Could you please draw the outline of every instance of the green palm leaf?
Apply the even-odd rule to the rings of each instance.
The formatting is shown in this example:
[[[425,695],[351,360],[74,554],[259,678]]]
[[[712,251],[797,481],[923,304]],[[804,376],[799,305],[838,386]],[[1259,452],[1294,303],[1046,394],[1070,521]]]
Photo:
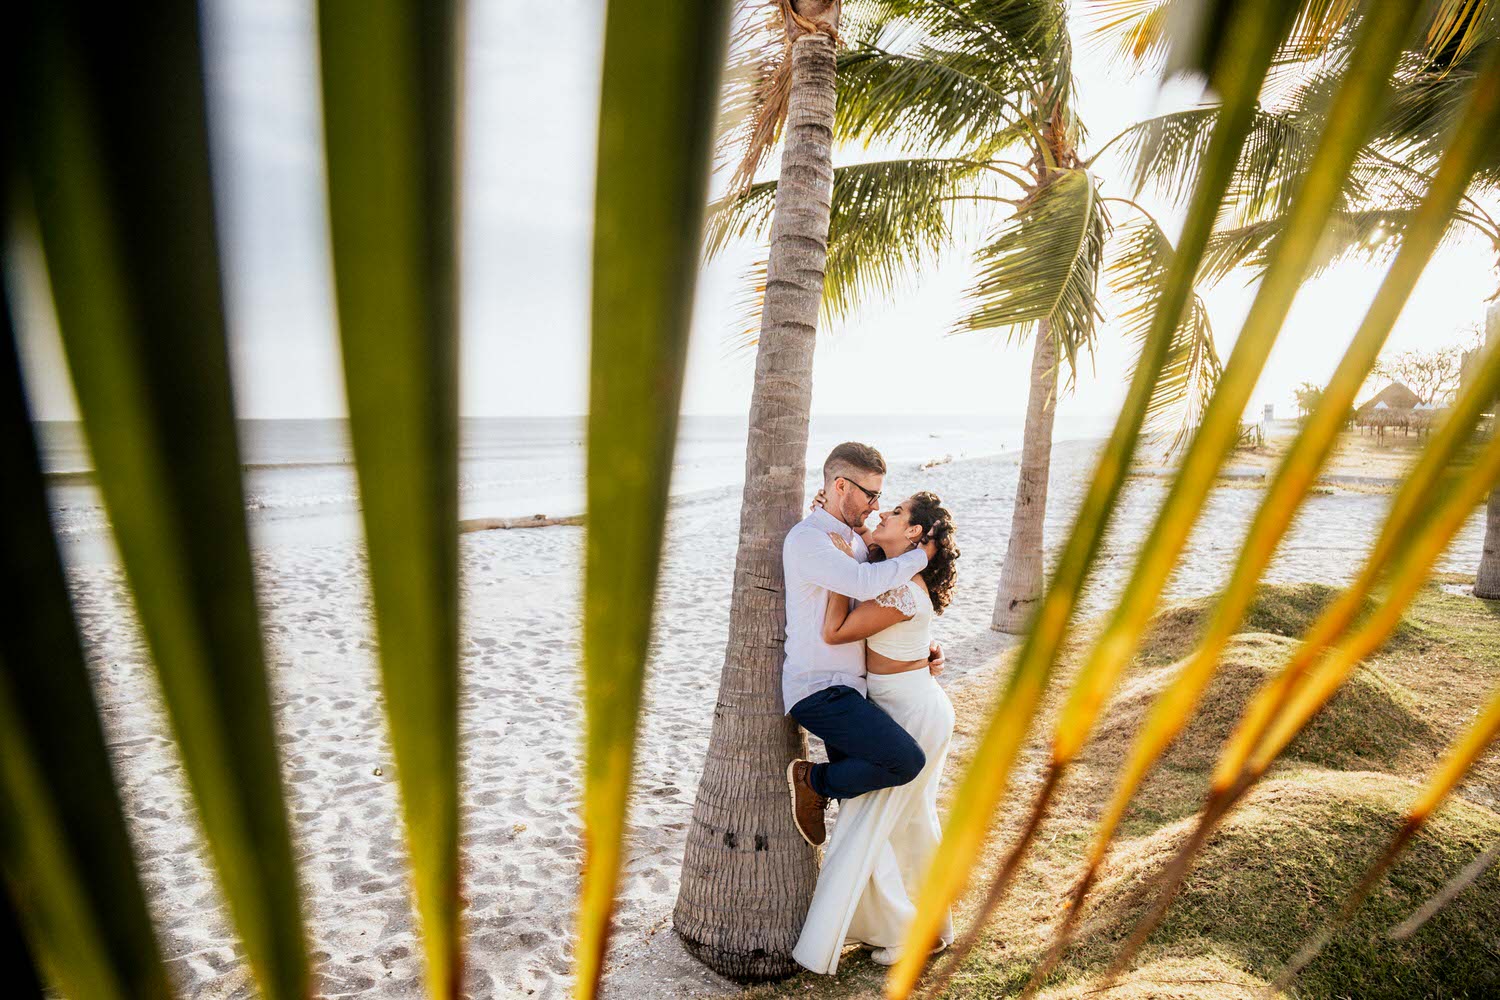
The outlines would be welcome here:
[[[1321,93],[1341,78],[1330,74],[1316,79],[1297,94],[1292,107],[1258,111],[1230,188],[1220,226],[1224,228],[1285,216],[1296,188],[1294,181],[1306,173],[1327,117],[1327,103],[1332,93]],[[1217,107],[1204,107],[1162,115],[1135,124],[1122,131],[1099,152],[1119,144],[1117,154],[1130,171],[1135,191],[1147,190],[1171,203],[1181,199],[1180,178],[1197,170],[1218,115]],[[1370,149],[1362,149],[1346,179],[1340,209],[1349,210],[1398,195],[1398,204],[1410,205],[1416,201],[1400,184],[1420,179],[1420,175]]]
[[[0,510],[0,561],[7,569],[0,581],[0,599],[11,618],[0,634],[0,870],[9,893],[0,892],[0,907],[11,911],[11,897],[54,986],[71,996],[154,999],[170,992],[129,843],[58,552],[51,534],[43,477],[24,398],[4,284],[0,285],[0,447]],[[23,995],[41,996],[20,977],[11,986]],[[27,956],[23,943],[15,937],[17,952],[8,968]]]
[[[727,24],[726,1],[683,5],[670,17],[645,0],[613,0],[608,11],[596,189],[588,475],[589,507],[585,585],[584,667],[587,723],[584,805],[586,855],[576,950],[576,996],[593,997],[599,989],[622,857],[625,824],[692,309],[717,80]]]
[[[457,22],[452,3],[323,1],[318,8],[332,249],[351,431],[365,525],[381,672],[426,955],[429,991],[435,998],[457,996],[461,981],[458,733],[457,384],[457,284],[455,139]]]
[[[966,148],[1001,149],[1031,134],[1033,112],[1023,107],[1016,95],[1026,92],[1026,81],[1014,62],[996,61],[960,51],[946,51],[922,44],[909,53],[893,53],[869,45],[839,53],[835,137],[841,141],[886,142],[903,149],[925,152],[951,145]]]
[[[1177,0],[1094,0],[1085,6],[1090,24],[1087,40],[1093,47],[1112,52],[1120,60],[1136,65],[1157,64],[1165,58],[1169,41],[1168,24],[1172,6]]]
[[[1003,178],[982,162],[957,158],[875,161],[834,168],[828,253],[824,283],[824,310],[829,317],[848,318],[864,301],[894,294],[928,262],[952,243],[956,220],[967,217],[965,206],[977,206],[992,198]],[[705,238],[706,253],[712,257],[737,239],[764,240],[769,234],[777,183],[771,180],[750,186],[743,195],[712,205]],[[740,345],[754,344],[764,290],[764,262],[760,262],[741,286],[746,290],[737,310],[736,335]]]
[[[1198,424],[1222,371],[1207,308],[1199,295],[1194,294],[1174,335],[1165,364],[1149,402],[1143,428],[1147,433],[1172,435],[1169,451],[1176,451]],[[1153,218],[1132,224],[1124,237],[1112,248],[1108,279],[1112,291],[1127,304],[1117,319],[1125,335],[1139,345],[1138,356],[1132,368],[1132,381],[1145,347],[1165,279],[1176,251]]]
[[[823,305],[830,316],[847,319],[865,301],[891,297],[920,266],[931,261],[952,243],[958,220],[975,216],[963,206],[978,206],[984,198],[994,198],[999,177],[983,164],[963,159],[888,161],[853,165],[835,169]]]
[[[1057,338],[1072,370],[1076,373],[1078,351],[1093,346],[1101,313],[1096,294],[1110,222],[1094,180],[1085,170],[1065,171],[1025,201],[1013,215],[1004,221],[977,255],[976,281],[965,294],[967,312],[954,325],[954,332],[1000,330],[1022,337],[1044,320]]]
[[[197,5],[183,0],[157,7],[150,19],[130,10],[46,7],[28,13],[22,150],[68,360],[100,486],[225,898],[265,995],[300,999],[309,990],[303,928],[281,785],[245,523],[219,278]]]

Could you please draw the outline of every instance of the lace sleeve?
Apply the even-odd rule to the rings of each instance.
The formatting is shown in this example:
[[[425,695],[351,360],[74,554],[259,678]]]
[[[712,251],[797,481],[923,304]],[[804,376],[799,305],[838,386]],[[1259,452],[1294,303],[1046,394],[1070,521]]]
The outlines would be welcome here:
[[[875,598],[875,603],[881,606],[896,609],[909,618],[915,615],[917,610],[915,598],[908,583],[889,590]]]

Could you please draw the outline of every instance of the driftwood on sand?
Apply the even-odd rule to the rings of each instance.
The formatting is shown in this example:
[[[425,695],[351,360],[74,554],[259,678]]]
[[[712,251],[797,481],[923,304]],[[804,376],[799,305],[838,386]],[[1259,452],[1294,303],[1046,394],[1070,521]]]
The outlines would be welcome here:
[[[584,515],[577,515],[556,517],[540,514],[528,517],[514,518],[484,518],[464,520],[459,521],[459,534],[464,533],[500,529],[514,529],[569,525],[583,525]]]

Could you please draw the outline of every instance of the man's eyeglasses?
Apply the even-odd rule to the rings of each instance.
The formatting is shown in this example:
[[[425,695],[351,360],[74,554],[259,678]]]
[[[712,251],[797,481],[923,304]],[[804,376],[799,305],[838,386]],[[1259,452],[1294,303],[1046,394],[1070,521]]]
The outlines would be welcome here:
[[[871,504],[878,504],[882,492],[873,492],[867,489],[860,484],[846,477],[838,477],[843,479],[863,492]]]

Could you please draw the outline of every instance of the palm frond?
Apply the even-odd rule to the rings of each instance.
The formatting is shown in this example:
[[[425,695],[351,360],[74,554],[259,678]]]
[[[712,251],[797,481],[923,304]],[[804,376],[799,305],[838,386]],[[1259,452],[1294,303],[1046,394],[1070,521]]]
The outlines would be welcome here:
[[[893,295],[952,242],[956,220],[973,217],[988,204],[1005,180],[982,161],[958,158],[874,161],[835,168],[823,303],[827,318],[847,318],[869,297]],[[776,181],[756,183],[737,199],[716,203],[711,210],[705,245],[710,254],[720,253],[734,239],[763,240],[768,236],[775,206]],[[763,260],[740,286],[749,291],[738,299],[733,337],[743,346],[753,345],[758,334],[761,299],[765,285]]]
[[[1220,217],[1220,228],[1233,228],[1287,213],[1298,179],[1305,174],[1326,119],[1322,108],[1302,107],[1258,110],[1255,125],[1246,143]],[[1134,124],[1112,139],[1107,146],[1120,145],[1117,154],[1131,172],[1131,185],[1137,193],[1146,189],[1174,204],[1184,196],[1181,181],[1197,170],[1219,111],[1214,107],[1203,107],[1162,115]],[[1376,203],[1383,197],[1396,197],[1400,203],[1416,203],[1409,189],[1420,177],[1370,150],[1361,150],[1343,188],[1346,209]],[[1304,92],[1297,101],[1310,103],[1315,99]]]
[[[1500,113],[1500,100],[1476,103],[1473,118],[1477,127],[1451,149],[1349,347],[1316,406],[1276,470],[1252,522],[1230,580],[1224,588],[1197,648],[1179,665],[1168,688],[1156,699],[1130,750],[1114,792],[1098,824],[1082,876],[1073,891],[1070,906],[1056,933],[1047,958],[1032,980],[1040,982],[1061,957],[1128,805],[1157,761],[1187,725],[1205,689],[1217,671],[1225,647],[1252,603],[1257,585],[1307,493],[1333,451],[1344,418],[1444,232],[1474,168],[1482,132]],[[1401,524],[1388,538],[1400,537]],[[1416,510],[1416,504],[1406,504],[1403,510]]]
[[[1471,466],[1454,468],[1436,484],[1408,479],[1402,492],[1421,492],[1423,506],[1382,560],[1372,553],[1355,584],[1324,612],[1281,671],[1256,694],[1216,766],[1213,789],[1192,831],[1159,877],[1158,895],[1147,913],[1118,952],[1105,975],[1106,986],[1112,984],[1144,944],[1175,899],[1183,881],[1209,837],[1356,668],[1388,639],[1440,556],[1486,494],[1500,482],[1500,435],[1495,436],[1482,448]],[[1345,599],[1363,601],[1370,595],[1373,581],[1383,576],[1387,580],[1386,593],[1352,628]],[[1449,425],[1462,421],[1470,431],[1474,424],[1454,412]],[[1241,756],[1244,737],[1253,737],[1253,749]],[[1393,534],[1389,517],[1381,534]],[[1343,618],[1345,624],[1334,627],[1331,617]]]
[[[1347,37],[1355,27],[1359,0],[1306,0],[1279,57],[1282,61],[1294,61],[1312,59],[1322,54],[1342,35]]]
[[[838,60],[835,137],[841,141],[880,142],[905,150],[922,152],[954,145],[970,149],[982,147],[998,151],[1033,130],[1029,100],[1022,97],[1025,81],[1012,64],[963,52],[921,47],[910,53],[893,53],[869,45],[843,51]]]
[[[1165,59],[1170,37],[1168,30],[1172,7],[1178,0],[1094,0],[1086,5],[1086,14],[1089,24],[1087,40],[1092,46],[1112,51],[1117,58],[1137,68],[1157,65]]]
[[[1086,656],[1052,733],[1052,764],[1030,813],[1033,819],[1010,849],[987,899],[997,904],[1021,855],[1029,848],[1057,788],[1079,753],[1137,647],[1209,493],[1222,460],[1237,441],[1241,417],[1300,282],[1314,242],[1337,200],[1341,181],[1358,152],[1388,68],[1397,58],[1406,21],[1414,17],[1414,9],[1391,6],[1371,15],[1362,28],[1359,50],[1334,102],[1334,110],[1294,204],[1293,219],[1253,303],[1231,355],[1155,519],[1125,587],[1103,631]],[[1187,313],[1186,295],[1175,309],[1165,294],[1155,316],[1175,333]],[[1145,351],[1139,369],[1162,364]]]
[[[1470,50],[1442,74],[1423,73],[1413,65],[1398,75],[1390,106],[1371,140],[1403,162],[1419,169],[1425,169],[1438,160],[1450,136],[1467,125],[1463,116],[1466,99],[1475,83],[1488,45]],[[1490,136],[1478,174],[1481,181],[1492,188],[1500,184],[1500,136]]]
[[[840,66],[841,78],[846,68],[874,54],[893,61],[907,60],[895,70],[924,71],[923,62],[944,63],[944,72],[883,87],[880,94],[889,112],[899,112],[914,101],[927,107],[926,117],[941,117],[943,99],[973,105],[975,85],[1007,98],[1010,104],[1039,121],[1046,119],[1054,106],[1067,107],[1071,100],[1071,37],[1068,31],[1066,5],[1056,0],[947,0],[941,3],[884,3],[886,19],[865,24]],[[841,106],[855,95],[840,91]],[[906,140],[913,138],[893,131],[891,137]]]
[[[953,332],[1002,331],[1013,337],[1026,336],[1044,319],[1076,376],[1078,352],[1092,349],[1102,315],[1098,301],[1098,284],[1111,222],[1092,175],[1081,169],[1061,172],[1050,183],[1030,196],[1014,214],[1001,223],[976,256],[977,272],[974,284],[965,293],[965,314],[954,324]]]
[[[1215,391],[1168,491],[1124,591],[1102,635],[1088,655],[1055,730],[1054,760],[1062,764],[1076,755],[1140,639],[1208,495],[1220,465],[1238,439],[1240,421],[1303,277],[1321,231],[1337,204],[1341,181],[1354,161],[1406,30],[1416,13],[1413,7],[1390,5],[1372,12],[1362,26],[1359,47],[1334,103],[1332,114],[1295,200],[1287,228],[1255,297]]]
[[[364,4],[358,0],[321,0],[319,26],[331,247],[350,427],[364,521],[384,701],[399,780],[416,906],[421,922],[429,991],[435,997],[456,996],[463,980],[459,854],[457,380],[456,96],[457,13],[453,2]]]
[[[126,9],[48,5],[28,11],[22,72],[21,156],[51,283],[58,321],[98,481],[225,900],[260,988],[267,997],[305,998],[310,984],[299,890],[287,818],[247,533],[221,286],[198,6],[182,1],[159,6],[148,19]]]
[[[1169,348],[1169,354],[1146,410],[1145,433],[1172,436],[1168,451],[1177,451],[1198,425],[1223,368],[1214,344],[1211,321],[1205,304],[1196,292],[1191,298]],[[1111,290],[1128,304],[1118,318],[1124,335],[1139,345],[1131,376],[1139,364],[1175,249],[1155,221],[1148,218],[1130,224],[1124,236],[1117,239],[1111,249],[1108,277]]]
[[[1411,208],[1382,208],[1333,212],[1309,263],[1309,276],[1318,276],[1337,264],[1350,260],[1361,260],[1376,264],[1388,262],[1395,254],[1416,213]],[[1214,233],[1206,252],[1202,278],[1207,283],[1217,283],[1238,269],[1243,269],[1251,281],[1263,273],[1271,260],[1273,249],[1285,230],[1285,218],[1274,218]],[[1469,225],[1461,218],[1450,215],[1438,247],[1452,245]]]
[[[1431,70],[1439,72],[1456,63],[1461,63],[1478,47],[1486,41],[1493,40],[1499,16],[1491,0],[1438,0],[1434,7],[1425,38],[1425,55]]]
[[[944,847],[927,871],[900,960],[887,980],[887,996],[899,1000],[911,994],[951,905],[963,889],[982,850],[992,816],[1007,796],[1015,763],[1041,701],[1091,567],[1099,551],[1137,444],[1146,409],[1183,310],[1191,293],[1200,258],[1253,116],[1256,98],[1270,63],[1295,14],[1295,4],[1289,1],[1234,17],[1234,40],[1225,68],[1217,74],[1224,110],[1211,150],[1205,157],[1171,271],[1167,277],[1145,357],[1127,393],[1119,420],[1103,449],[1043,601],[1031,623],[999,701],[974,748],[973,758],[955,793],[943,836]]]
[[[8,609],[8,624],[0,632],[0,889],[0,907],[10,911],[14,895],[15,923],[0,916],[0,934],[18,937],[0,948],[11,961],[35,953],[56,987],[71,997],[143,998],[167,996],[169,985],[130,845],[60,557],[50,527],[44,479],[25,399],[5,283],[0,281],[0,465],[0,508],[6,512],[0,523],[0,604]],[[28,995],[24,976],[16,976],[9,985],[19,996],[42,996],[40,984]]]
[[[726,69],[721,90],[721,104],[717,120],[713,159],[714,170],[732,170],[729,185],[730,196],[743,192],[770,155],[778,139],[786,111],[790,76],[788,40],[779,0],[736,0],[731,22]]]
[[[583,659],[586,714],[584,817],[585,865],[579,900],[575,995],[584,1000],[599,992],[625,844],[625,826],[692,311],[716,85],[728,13],[727,0],[682,5],[670,17],[649,0],[614,0],[607,13],[595,207],[590,412],[588,432],[588,502]]]
[[[866,300],[894,295],[905,281],[952,243],[956,219],[974,219],[984,207],[1009,207],[979,199],[994,198],[1000,182],[984,163],[960,159],[932,160],[917,159],[855,164],[835,170],[828,251],[824,282],[824,306],[829,316],[846,319]]]

